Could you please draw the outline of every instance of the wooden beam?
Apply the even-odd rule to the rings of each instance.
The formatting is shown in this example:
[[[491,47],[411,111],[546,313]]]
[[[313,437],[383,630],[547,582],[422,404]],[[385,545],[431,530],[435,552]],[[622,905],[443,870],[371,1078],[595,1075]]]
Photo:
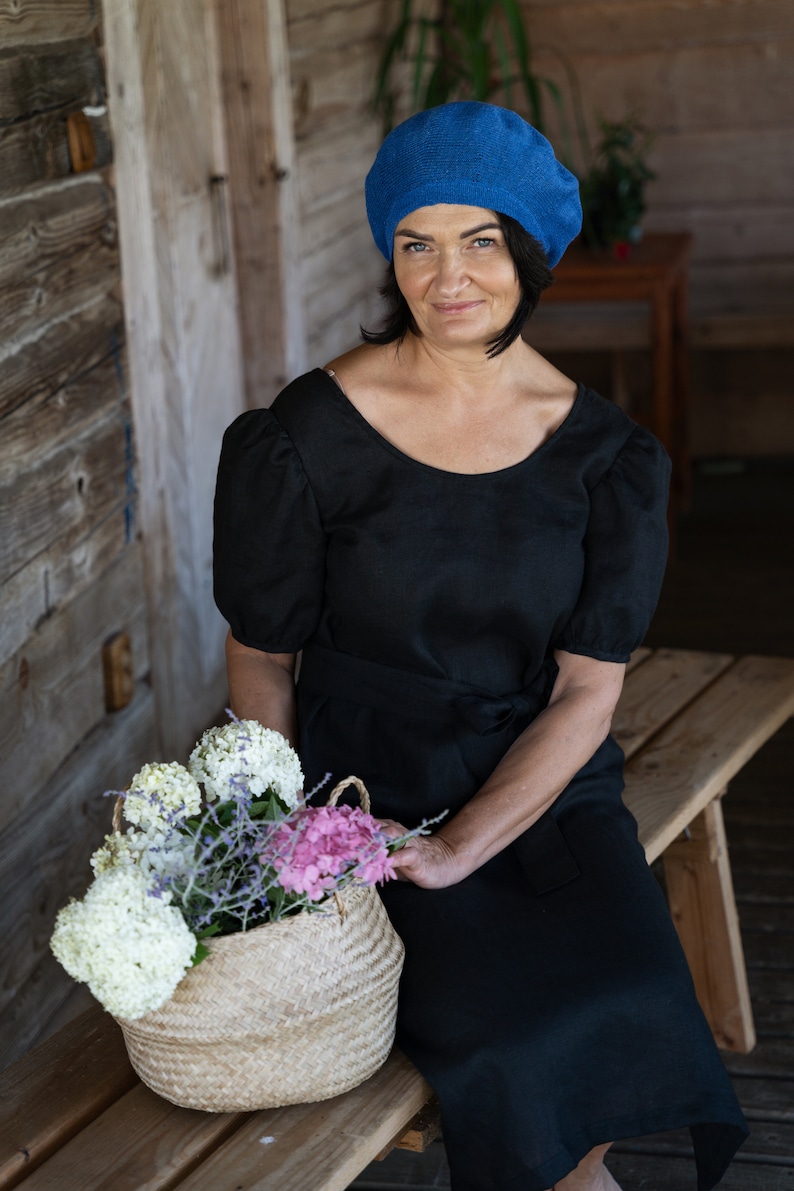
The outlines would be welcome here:
[[[112,1155],[112,1180],[117,1188],[165,1191],[181,1182],[181,1178],[236,1130],[243,1116],[238,1113],[208,1113],[176,1107],[139,1082],[54,1154],[46,1165],[26,1180],[25,1187],[33,1191],[98,1191],[108,1179],[108,1155]]]
[[[679,839],[666,849],[663,858],[668,900],[670,910],[692,973],[698,998],[719,1047],[746,1054],[754,1047],[756,1039],[739,924],[735,903],[728,850],[720,800],[715,798],[689,826],[687,837]]]
[[[92,878],[88,858],[109,831],[112,807],[103,792],[108,788],[122,788],[143,762],[156,758],[152,742],[156,733],[154,701],[150,688],[141,680],[132,703],[122,711],[103,718],[59,768],[29,812],[18,816],[0,835],[0,863],[7,886],[15,895],[0,900],[0,926],[4,939],[3,983],[0,987],[0,1066],[18,1057],[34,1044],[44,1023],[52,1017],[75,986],[48,950],[56,913],[73,896],[81,896]]]
[[[98,5],[95,0],[0,0],[0,42],[4,45],[44,43],[85,36],[95,29],[99,18]]]
[[[32,187],[69,177],[72,172],[67,133],[66,110],[35,115],[29,119],[0,128],[0,196],[20,193]],[[106,113],[87,117],[96,148],[95,168],[104,167],[112,161],[113,154]]]
[[[52,393],[82,373],[88,371],[102,359],[124,347],[124,329],[122,308],[116,295],[103,294],[62,317],[37,329],[14,344],[4,344],[3,383],[0,393],[0,418],[35,395]]]
[[[75,424],[85,422],[83,436],[55,443],[53,449],[42,457],[37,450],[28,470],[21,453],[0,467],[0,583],[4,583],[38,554],[59,541],[64,550],[86,536],[115,508],[125,503],[134,511],[135,495],[133,486],[128,402],[116,402],[108,408],[118,390],[113,359],[95,368],[87,377],[69,387],[73,392],[61,396],[73,402]],[[32,437],[24,434],[27,404],[9,416],[16,424],[7,428],[19,444]],[[51,419],[50,402],[42,402],[36,419],[46,426]],[[100,408],[94,417],[85,403],[94,395]]]
[[[128,1062],[120,1030],[112,1018],[97,1006],[65,1027],[54,1037],[22,1059],[11,1070],[0,1074],[0,1100],[9,1107],[0,1120],[0,1187],[4,1191],[17,1185],[53,1153],[135,1084],[136,1078]]]
[[[19,652],[0,667],[0,699],[5,710],[0,724],[0,827],[6,826],[17,815],[37,804],[51,783],[55,773],[79,741],[105,718],[102,654],[103,643],[114,632],[123,630],[131,633],[136,679],[143,679],[150,669],[147,628],[139,542],[134,542],[103,577],[45,621]]]
[[[113,196],[97,175],[87,175],[85,180],[6,204],[3,209],[0,237],[0,341],[36,337],[42,327],[107,294],[119,283],[119,264]],[[5,397],[0,400],[0,411],[7,401]]]
[[[67,537],[55,541],[14,574],[2,587],[2,615],[0,619],[0,667],[21,648],[56,612],[84,592],[106,572],[129,546],[135,532],[134,502],[125,501],[112,508],[86,536],[79,536],[73,542]]]
[[[102,103],[102,68],[95,46],[86,37],[76,40],[36,46],[0,48],[0,120],[16,120],[34,113],[59,108],[78,108]]]
[[[400,1130],[407,1126],[431,1095],[431,1088],[401,1052],[395,1049],[379,1071],[352,1091],[320,1103],[268,1110],[254,1115],[192,1175],[179,1185],[181,1191],[217,1191],[218,1186],[239,1184],[268,1191],[342,1191]],[[262,1145],[262,1137],[275,1137],[278,1143]]]
[[[794,712],[794,659],[745,656],[705,692],[692,707],[685,709],[626,764],[626,788],[623,800],[644,828],[641,837],[649,862],[655,860],[697,814],[704,810],[759,748]]]
[[[658,650],[641,666],[628,674],[613,720],[612,733],[623,749],[627,759],[633,756],[653,735],[714,681],[734,660],[731,655],[685,650]]]
[[[216,0],[223,103],[228,139],[229,200],[232,214],[247,404],[251,407],[269,405],[283,386],[306,368],[306,337],[303,308],[298,215],[299,210],[288,51],[282,0]]]
[[[156,0],[106,0],[104,14],[110,112],[115,144],[119,223],[132,397],[139,472],[140,521],[143,532],[152,645],[152,671],[165,755],[181,759],[227,697],[223,647],[225,627],[213,604],[211,582],[211,529],[214,482],[222,431],[245,405],[233,274],[222,269],[218,214],[212,196],[212,177],[224,174],[225,153],[212,80],[217,76],[213,21],[187,0],[166,4]]]

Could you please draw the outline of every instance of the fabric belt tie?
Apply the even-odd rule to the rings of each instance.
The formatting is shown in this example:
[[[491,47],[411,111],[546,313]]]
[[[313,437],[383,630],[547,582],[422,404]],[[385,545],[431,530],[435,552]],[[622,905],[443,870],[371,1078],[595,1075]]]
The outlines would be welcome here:
[[[362,658],[310,642],[304,647],[299,678],[300,683],[320,694],[333,695],[367,706],[437,723],[462,723],[480,736],[488,736],[505,731],[520,717],[528,723],[546,706],[557,671],[556,662],[547,660],[530,686],[514,694],[496,695],[456,680],[426,676]]]
[[[506,730],[521,716],[529,722],[546,706],[558,669],[553,659],[547,659],[532,684],[520,692],[501,697],[453,680],[430,677],[375,662],[310,642],[304,646],[298,686],[315,694],[335,696],[363,706],[393,712],[428,723],[464,724],[480,736],[489,736]],[[536,894],[544,894],[565,885],[579,875],[579,868],[550,809],[536,823],[510,845],[520,864],[527,882]]]

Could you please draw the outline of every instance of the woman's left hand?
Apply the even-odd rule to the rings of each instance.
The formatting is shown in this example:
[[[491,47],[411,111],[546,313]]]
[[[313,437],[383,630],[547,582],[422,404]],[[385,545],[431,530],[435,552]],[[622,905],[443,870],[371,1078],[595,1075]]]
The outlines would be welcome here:
[[[412,837],[393,854],[395,874],[399,880],[409,881],[423,888],[434,889],[444,888],[457,883],[466,875],[451,847],[438,835]],[[391,820],[382,820],[382,826],[390,836],[395,837],[405,834],[407,829]]]

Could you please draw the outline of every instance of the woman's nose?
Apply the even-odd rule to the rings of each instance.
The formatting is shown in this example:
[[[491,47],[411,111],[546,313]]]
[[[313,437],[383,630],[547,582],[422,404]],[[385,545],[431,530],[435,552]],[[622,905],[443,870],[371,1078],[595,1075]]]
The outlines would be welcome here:
[[[465,270],[463,262],[458,253],[441,254],[435,284],[439,295],[446,297],[453,297],[468,284],[468,277]]]

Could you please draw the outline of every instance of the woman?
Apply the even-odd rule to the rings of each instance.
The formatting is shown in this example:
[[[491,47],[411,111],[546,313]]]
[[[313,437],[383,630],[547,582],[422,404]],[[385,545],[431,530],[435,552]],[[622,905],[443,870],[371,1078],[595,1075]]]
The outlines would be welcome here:
[[[610,403],[569,380],[523,342],[519,333],[580,221],[577,181],[555,160],[549,143],[514,113],[489,105],[456,102],[414,116],[388,136],[367,179],[367,210],[375,240],[390,264],[387,327],[355,350],[289,384],[271,409],[244,413],[226,433],[216,500],[216,598],[231,627],[227,658],[233,707],[298,741],[308,781],[356,772],[368,783],[376,813],[394,830],[449,811],[434,834],[407,843],[382,898],[406,946],[397,1040],[439,1093],[454,1191],[602,1191],[616,1186],[601,1160],[614,1139],[690,1125],[695,1143],[700,1191],[716,1185],[747,1130],[694,995],[678,941],[622,800],[622,754],[608,733],[629,653],[641,641],[657,597],[666,555],[665,511],[668,461],[657,441]],[[293,678],[297,651],[304,650],[296,699]]]

